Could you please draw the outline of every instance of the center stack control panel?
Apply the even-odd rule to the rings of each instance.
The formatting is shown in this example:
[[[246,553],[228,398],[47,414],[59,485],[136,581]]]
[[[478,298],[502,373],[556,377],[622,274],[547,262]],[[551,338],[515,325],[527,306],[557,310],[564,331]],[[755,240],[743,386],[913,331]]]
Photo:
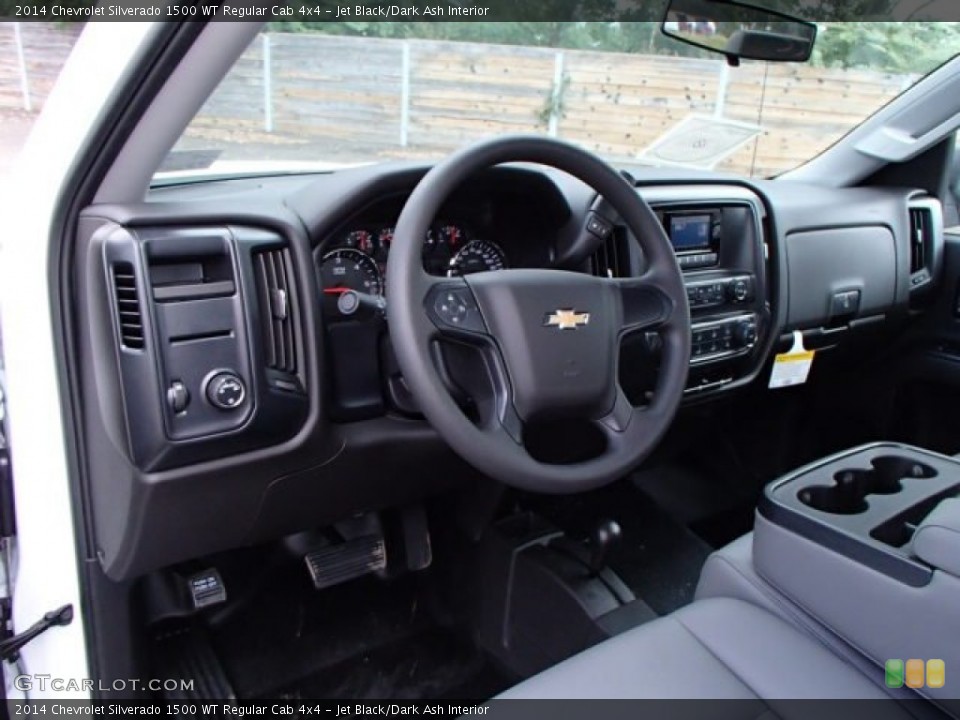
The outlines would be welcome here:
[[[750,195],[725,200],[694,200],[651,203],[676,253],[678,264],[683,274],[691,315],[691,352],[688,396],[722,388],[750,375],[757,370],[759,351],[769,326],[770,313],[769,294],[766,282],[766,255],[761,222],[762,206]]]
[[[691,362],[695,364],[719,359],[748,351],[754,347],[758,338],[758,318],[755,312],[695,323],[692,328]],[[756,281],[752,275],[740,277],[687,284],[687,297],[692,311],[705,308],[743,307],[750,305],[754,298],[753,288]]]

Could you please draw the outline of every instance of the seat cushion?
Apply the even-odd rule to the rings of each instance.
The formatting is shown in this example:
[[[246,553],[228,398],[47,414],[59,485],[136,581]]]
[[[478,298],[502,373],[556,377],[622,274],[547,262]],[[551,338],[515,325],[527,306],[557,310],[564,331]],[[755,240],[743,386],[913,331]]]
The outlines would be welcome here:
[[[702,599],[672,614],[623,633],[589,649],[507,691],[501,698],[562,698],[763,699],[804,699],[887,698],[881,687],[813,639],[806,636],[766,610],[731,598]],[[877,672],[882,683],[882,669]]]

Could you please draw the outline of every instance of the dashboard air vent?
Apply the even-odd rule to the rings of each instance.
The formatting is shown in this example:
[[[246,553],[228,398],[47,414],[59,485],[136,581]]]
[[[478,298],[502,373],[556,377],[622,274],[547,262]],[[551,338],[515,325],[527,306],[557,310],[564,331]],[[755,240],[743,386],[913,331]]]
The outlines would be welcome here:
[[[118,262],[112,265],[112,270],[114,285],[114,292],[120,335],[120,341],[123,348],[138,350],[144,348],[144,329],[139,300],[136,277],[132,263]]]
[[[910,270],[911,274],[917,273],[927,267],[929,260],[929,253],[933,243],[933,214],[928,208],[912,207],[910,211]]]
[[[617,228],[606,237],[603,243],[594,254],[591,260],[592,272],[597,277],[613,278],[629,276],[629,251],[623,231]]]
[[[261,318],[263,346],[268,368],[293,375],[297,373],[296,297],[289,251],[285,249],[272,249],[256,253],[254,257],[254,266]]]

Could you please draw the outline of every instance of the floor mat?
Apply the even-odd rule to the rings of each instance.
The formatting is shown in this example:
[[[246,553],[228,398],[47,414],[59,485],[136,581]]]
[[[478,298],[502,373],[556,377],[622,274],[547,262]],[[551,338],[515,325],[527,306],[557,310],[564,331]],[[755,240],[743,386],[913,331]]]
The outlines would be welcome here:
[[[622,540],[611,552],[608,564],[638,596],[661,616],[691,603],[702,566],[713,548],[663,510],[650,498],[628,483],[622,482],[608,488],[574,497],[541,500],[536,510],[572,535],[585,535],[603,519],[614,519],[622,528]]]
[[[328,698],[419,700],[485,700],[505,690],[511,684],[479,654],[449,632],[436,629],[379,647],[307,677],[270,695],[281,699]]]
[[[370,576],[322,591],[314,590],[301,564],[274,572],[243,609],[212,627],[210,637],[239,698],[382,698],[487,697],[507,687],[509,682],[494,673],[479,652],[452,632],[438,625],[429,575],[409,576],[387,582]]]

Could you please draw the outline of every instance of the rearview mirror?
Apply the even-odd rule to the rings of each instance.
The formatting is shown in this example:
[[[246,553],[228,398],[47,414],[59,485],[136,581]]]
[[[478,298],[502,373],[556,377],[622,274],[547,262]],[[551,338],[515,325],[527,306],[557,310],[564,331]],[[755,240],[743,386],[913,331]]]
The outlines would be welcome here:
[[[782,13],[733,1],[699,0],[670,0],[662,26],[662,31],[665,35],[697,47],[726,55],[732,64],[737,64],[740,59],[803,62],[810,58],[817,33],[817,25]]]

